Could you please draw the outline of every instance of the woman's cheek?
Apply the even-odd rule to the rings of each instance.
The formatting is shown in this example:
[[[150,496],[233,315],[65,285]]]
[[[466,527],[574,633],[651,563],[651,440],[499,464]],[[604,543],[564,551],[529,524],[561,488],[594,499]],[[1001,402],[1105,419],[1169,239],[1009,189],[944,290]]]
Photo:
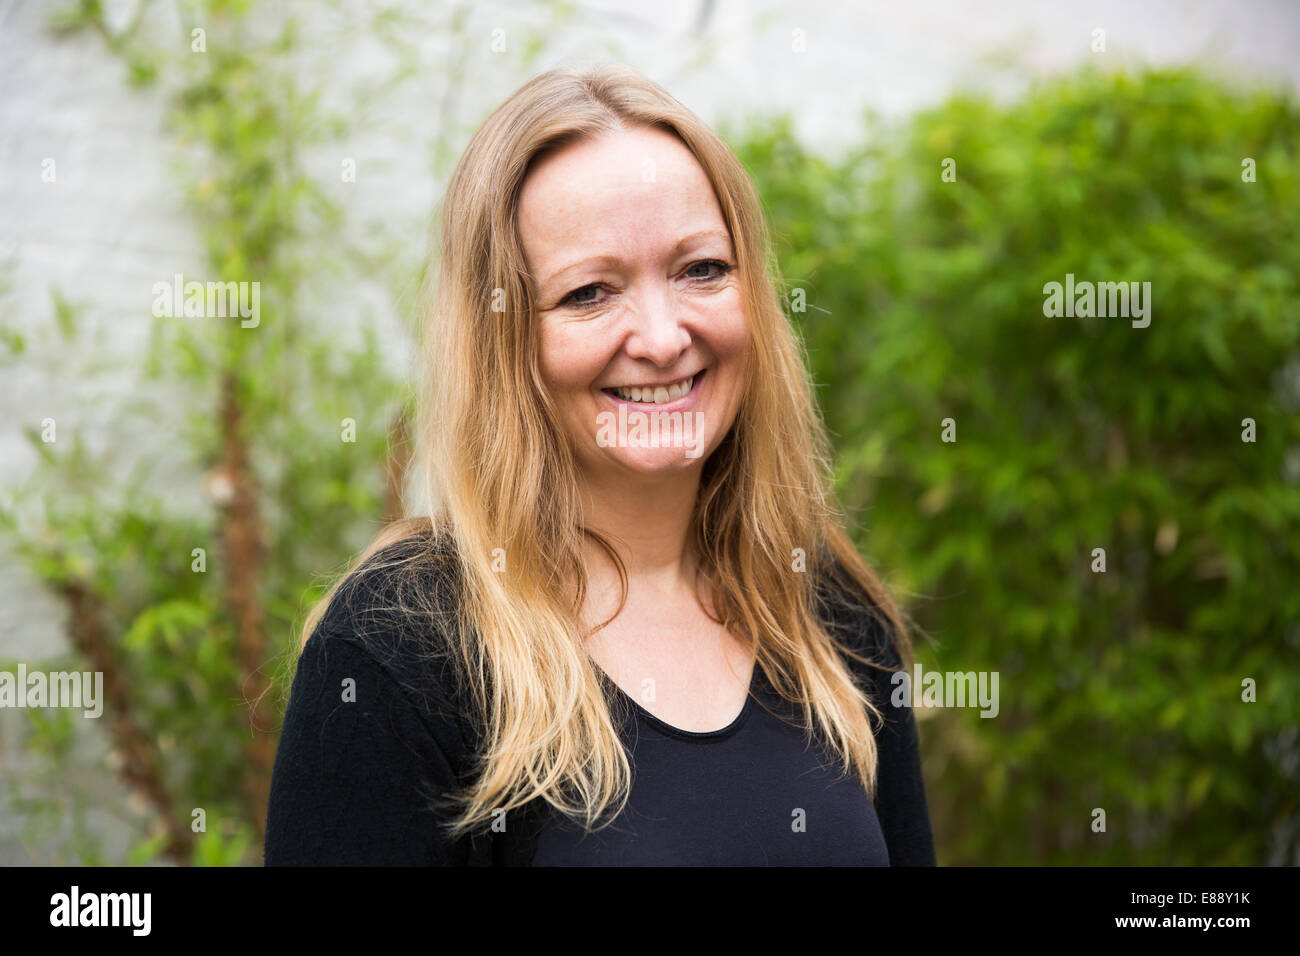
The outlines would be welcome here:
[[[562,404],[589,391],[592,383],[597,380],[604,367],[601,355],[594,351],[586,337],[580,334],[567,334],[562,330],[556,330],[544,336],[541,351],[541,371],[555,398]]]
[[[726,352],[729,357],[742,359],[747,356],[751,346],[749,324],[743,309],[738,291],[726,297],[727,301],[718,303],[719,307],[715,313],[712,326],[717,332],[716,346],[718,350]]]
[[[576,378],[575,371],[577,364],[574,337],[561,328],[554,328],[543,331],[541,346],[541,369],[543,377],[557,398],[565,391],[572,387],[572,381]]]

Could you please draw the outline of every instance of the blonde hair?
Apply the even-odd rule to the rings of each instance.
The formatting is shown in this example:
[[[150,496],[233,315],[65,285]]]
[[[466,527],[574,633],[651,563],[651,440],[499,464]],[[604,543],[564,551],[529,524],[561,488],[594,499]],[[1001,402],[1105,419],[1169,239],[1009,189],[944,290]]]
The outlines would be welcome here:
[[[556,69],[533,78],[499,107],[473,136],[450,179],[441,212],[441,259],[435,298],[422,329],[423,364],[419,427],[434,515],[394,522],[359,556],[349,575],[390,544],[413,539],[418,545],[399,560],[411,570],[437,563],[454,570],[455,616],[428,608],[441,625],[432,637],[453,652],[484,734],[473,783],[453,796],[462,811],[448,829],[453,838],[478,829],[498,810],[509,811],[539,798],[592,829],[624,806],[630,785],[630,766],[611,714],[606,678],[586,653],[580,615],[588,585],[583,556],[586,536],[612,557],[626,591],[626,571],[609,542],[583,524],[576,465],[539,371],[535,301],[517,226],[518,195],[531,165],[541,154],[581,139],[628,127],[653,127],[675,134],[693,154],[713,186],[737,256],[737,272],[753,345],[750,374],[734,426],[704,464],[688,541],[723,625],[746,641],[778,694],[802,705],[805,725],[874,794],[877,753],[870,717],[883,717],[853,678],[843,654],[880,666],[833,638],[820,618],[819,588],[832,579],[858,591],[859,601],[892,636],[901,662],[910,667],[911,652],[901,614],[846,534],[832,491],[829,441],[815,405],[801,344],[787,320],[759,200],[741,163],[712,130],[664,90],[627,67],[607,65],[588,70]],[[316,605],[302,629],[304,645],[346,576]],[[798,554],[806,555],[806,574],[791,569]]]

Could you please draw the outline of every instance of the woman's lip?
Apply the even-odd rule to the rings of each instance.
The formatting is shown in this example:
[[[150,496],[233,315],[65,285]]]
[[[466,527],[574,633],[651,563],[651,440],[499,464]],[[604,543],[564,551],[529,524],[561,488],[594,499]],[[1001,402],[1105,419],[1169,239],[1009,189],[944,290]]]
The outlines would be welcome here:
[[[702,387],[702,382],[709,367],[698,371],[693,377],[692,388],[688,393],[667,403],[655,404],[629,401],[606,389],[601,389],[600,393],[617,406],[621,405],[626,406],[631,410],[647,412],[669,412],[686,410],[696,404]]]

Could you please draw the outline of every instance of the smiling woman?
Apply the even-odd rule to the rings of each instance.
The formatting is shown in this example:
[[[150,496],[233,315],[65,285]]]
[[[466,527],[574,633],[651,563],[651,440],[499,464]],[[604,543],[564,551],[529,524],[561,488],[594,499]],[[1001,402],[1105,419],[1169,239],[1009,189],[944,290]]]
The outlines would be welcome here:
[[[435,513],[388,527],[308,617],[273,778],[266,837],[267,864],[933,864],[934,854],[911,708],[890,707],[890,674],[911,664],[901,613],[848,539],[831,490],[829,448],[796,338],[781,308],[760,207],[745,170],[718,137],[663,89],[623,66],[546,72],[512,95],[470,140],[444,198],[437,293],[425,324],[421,434]],[[610,416],[655,415],[693,440],[644,442],[601,428]]]
[[[601,499],[622,498],[638,478],[658,476],[655,486],[664,487],[664,477],[692,466],[677,443],[615,442],[599,453],[589,438],[600,418],[628,405],[663,415],[695,412],[702,427],[694,437],[708,455],[736,419],[749,369],[750,335],[729,232],[708,177],[679,137],[655,127],[632,126],[595,134],[536,158],[521,192],[518,220],[525,257],[538,290],[539,358],[541,371],[586,482]],[[682,489],[698,482],[685,478]]]

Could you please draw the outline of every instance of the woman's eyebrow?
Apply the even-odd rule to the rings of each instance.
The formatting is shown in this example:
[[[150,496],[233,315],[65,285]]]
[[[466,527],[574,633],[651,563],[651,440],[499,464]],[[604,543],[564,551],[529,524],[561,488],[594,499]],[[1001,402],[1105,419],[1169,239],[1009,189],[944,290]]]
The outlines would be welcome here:
[[[551,294],[553,286],[560,283],[564,276],[573,271],[592,266],[611,268],[621,264],[618,255],[603,255],[587,257],[568,263],[559,269],[550,273],[540,285],[543,296]],[[690,234],[681,238],[670,252],[669,258],[678,254],[683,247],[695,241],[705,239],[715,239],[723,241],[730,247],[731,237],[725,230],[705,229]]]
[[[678,252],[682,247],[691,242],[700,239],[717,239],[727,243],[729,247],[731,243],[731,237],[727,231],[716,229],[705,229],[693,233],[682,238],[673,249],[674,254]]]
[[[550,273],[543,281],[540,288],[543,296],[551,294],[552,287],[561,283],[563,277],[569,273],[585,267],[597,266],[611,268],[619,264],[619,257],[612,255],[602,255],[584,258],[570,263],[557,270]]]

